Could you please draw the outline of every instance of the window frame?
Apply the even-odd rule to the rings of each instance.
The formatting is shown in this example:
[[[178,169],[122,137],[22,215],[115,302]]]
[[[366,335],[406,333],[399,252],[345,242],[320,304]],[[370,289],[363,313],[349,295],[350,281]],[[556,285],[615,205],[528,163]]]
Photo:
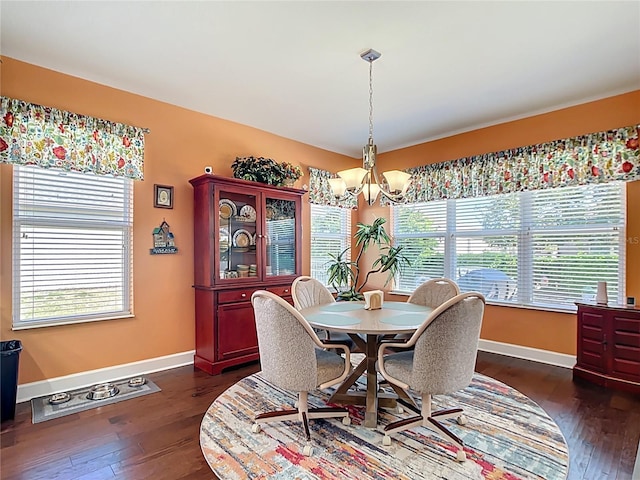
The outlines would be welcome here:
[[[74,324],[133,317],[133,180],[125,177],[108,177],[54,169],[45,169],[35,166],[13,165],[13,186],[12,259],[13,265],[12,276],[12,330],[20,330]],[[22,303],[21,278],[23,271],[21,231],[25,228],[44,228],[63,230],[76,229],[76,234],[97,231],[111,231],[122,237],[122,254],[117,257],[121,270],[116,289],[122,292],[119,296],[122,308],[111,311],[96,311],[88,313],[63,315],[54,315],[32,319],[24,319]],[[76,214],[74,218],[70,208],[61,201],[58,205],[50,201],[43,207],[44,203],[29,209],[29,201],[19,198],[26,192],[35,192],[36,186],[30,190],[19,187],[22,175],[29,175],[29,170],[35,170],[34,176],[51,175],[45,180],[54,186],[58,176],[62,178],[71,176],[77,180],[83,175],[110,179],[113,185],[122,187],[121,212],[122,217],[118,219],[119,214],[112,215],[117,218],[100,218],[97,201],[93,203],[93,209],[83,206],[82,214]],[[88,187],[85,195],[93,200],[96,190]],[[73,278],[76,282],[82,279],[81,274]],[[31,199],[31,205],[38,204]],[[80,188],[77,183],[72,188]],[[54,289],[45,289],[45,291],[54,291]],[[54,251],[53,255],[59,254]]]
[[[397,221],[399,210],[413,205],[397,204],[391,205],[392,231],[393,245],[397,246],[403,240],[413,238],[433,238],[442,239],[444,247],[444,266],[443,277],[457,279],[458,255],[456,251],[456,241],[461,238],[485,237],[499,235],[513,235],[517,239],[516,248],[516,274],[517,290],[515,294],[515,301],[507,300],[487,299],[487,303],[505,306],[538,310],[564,312],[575,312],[578,307],[564,304],[536,302],[533,295],[534,287],[534,262],[541,257],[535,254],[533,247],[534,236],[555,233],[577,232],[577,239],[582,234],[595,232],[600,233],[617,234],[617,252],[618,257],[617,268],[617,296],[612,297],[614,302],[623,305],[625,296],[626,256],[626,190],[624,182],[611,182],[618,186],[621,211],[618,224],[611,225],[601,224],[582,224],[578,226],[554,225],[550,227],[534,226],[531,220],[531,211],[534,207],[533,196],[536,191],[525,191],[506,195],[518,195],[519,213],[518,219],[519,225],[495,230],[456,230],[456,203],[463,200],[469,202],[470,198],[441,200],[414,205],[422,205],[438,202],[437,209],[443,202],[446,213],[446,227],[438,231],[423,233],[399,233]],[[407,294],[411,292],[398,286],[394,293]],[[592,188],[607,184],[591,184],[573,188]],[[417,277],[415,270],[409,267],[412,276]],[[402,280],[397,278],[396,286]],[[585,301],[585,298],[571,301]]]

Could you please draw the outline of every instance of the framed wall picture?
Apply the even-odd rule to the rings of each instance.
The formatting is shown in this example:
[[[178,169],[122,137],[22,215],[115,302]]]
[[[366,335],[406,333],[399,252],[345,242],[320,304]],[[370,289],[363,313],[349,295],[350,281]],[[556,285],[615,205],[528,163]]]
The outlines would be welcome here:
[[[173,186],[169,186],[154,184],[154,207],[158,208],[162,208],[173,209],[173,196],[174,188]]]

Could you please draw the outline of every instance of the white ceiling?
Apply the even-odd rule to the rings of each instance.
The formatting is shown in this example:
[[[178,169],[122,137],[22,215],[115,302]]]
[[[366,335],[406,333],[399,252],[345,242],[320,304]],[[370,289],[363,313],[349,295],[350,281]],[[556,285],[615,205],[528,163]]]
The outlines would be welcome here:
[[[0,51],[3,55],[138,94],[255,127],[325,149],[357,157],[368,136],[368,65],[358,54],[371,47],[383,54],[374,64],[374,138],[380,152],[634,90],[640,89],[640,1],[411,1],[282,1],[111,1],[1,1],[1,24]]]

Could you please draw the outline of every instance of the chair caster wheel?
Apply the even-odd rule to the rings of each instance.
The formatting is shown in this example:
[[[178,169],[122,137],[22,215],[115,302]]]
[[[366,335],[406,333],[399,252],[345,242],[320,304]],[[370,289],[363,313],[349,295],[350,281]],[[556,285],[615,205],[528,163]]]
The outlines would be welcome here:
[[[251,430],[254,433],[259,433],[261,430],[261,425],[256,423],[252,425]]]
[[[342,422],[343,425],[349,425],[351,424],[351,420],[349,416],[345,416],[347,417],[343,417]]]
[[[456,457],[456,461],[460,462],[461,463],[466,461],[466,456],[465,452],[461,449],[457,451]]]
[[[459,415],[461,416],[457,417],[457,423],[460,425],[465,425],[467,422],[467,417],[463,415]]]
[[[391,444],[391,437],[389,435],[385,435],[382,442],[384,446],[390,446]]]
[[[303,455],[307,456],[311,456],[313,452],[313,450],[311,446],[309,445],[305,445],[305,446],[303,449]]]

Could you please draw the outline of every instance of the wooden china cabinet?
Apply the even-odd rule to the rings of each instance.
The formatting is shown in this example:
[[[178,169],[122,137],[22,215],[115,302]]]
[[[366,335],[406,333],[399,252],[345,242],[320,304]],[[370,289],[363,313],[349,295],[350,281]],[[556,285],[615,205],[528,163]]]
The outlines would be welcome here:
[[[573,376],[585,379],[602,386],[624,390],[640,394],[640,309],[621,306],[613,306],[577,303],[578,309],[577,362],[573,369]]]
[[[282,188],[249,181],[206,174],[190,180],[194,190],[194,269],[196,344],[194,366],[212,375],[218,375],[224,368],[259,359],[258,346],[251,297],[254,291],[262,289],[273,292],[291,302],[291,283],[301,272],[301,198],[305,191],[291,188]]]

